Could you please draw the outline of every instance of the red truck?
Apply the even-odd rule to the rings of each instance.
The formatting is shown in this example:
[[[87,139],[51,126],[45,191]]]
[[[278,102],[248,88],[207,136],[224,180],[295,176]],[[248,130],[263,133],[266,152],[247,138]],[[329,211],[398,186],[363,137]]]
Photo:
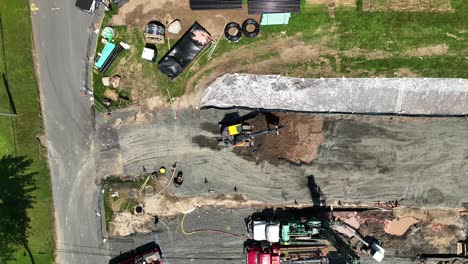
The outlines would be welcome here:
[[[290,246],[286,245],[273,244],[270,246],[252,245],[246,247],[246,263],[249,264],[329,264],[328,257],[329,248],[325,245],[294,245]]]
[[[252,246],[248,246],[246,249],[246,263],[249,264],[280,264],[280,255],[279,246],[273,245],[270,247]]]

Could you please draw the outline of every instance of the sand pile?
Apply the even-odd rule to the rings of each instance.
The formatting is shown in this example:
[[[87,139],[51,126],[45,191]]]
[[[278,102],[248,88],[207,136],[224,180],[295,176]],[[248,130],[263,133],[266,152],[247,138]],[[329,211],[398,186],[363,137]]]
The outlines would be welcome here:
[[[255,150],[253,155],[260,161],[267,161],[273,164],[278,164],[282,159],[296,164],[309,163],[317,158],[318,148],[324,141],[324,137],[322,133],[323,117],[318,115],[291,113],[275,113],[273,117],[259,115],[254,119],[249,122],[256,127],[255,130],[261,130],[267,128],[267,123],[266,118],[269,121],[276,118],[282,128],[279,131],[279,135],[268,135],[259,137],[255,141]],[[270,129],[275,126],[270,123]]]
[[[156,215],[160,217],[170,217],[185,213],[191,212],[198,208],[208,206],[230,208],[234,209],[235,208],[257,207],[261,208],[267,204],[259,201],[248,201],[245,196],[240,194],[220,194],[203,196],[183,197],[177,198],[161,194],[150,197],[144,201],[145,212],[149,214]]]
[[[110,224],[109,233],[113,236],[127,236],[136,233],[148,233],[153,231],[152,223],[154,222],[154,217],[147,214],[135,215],[129,212],[117,213],[114,219]]]

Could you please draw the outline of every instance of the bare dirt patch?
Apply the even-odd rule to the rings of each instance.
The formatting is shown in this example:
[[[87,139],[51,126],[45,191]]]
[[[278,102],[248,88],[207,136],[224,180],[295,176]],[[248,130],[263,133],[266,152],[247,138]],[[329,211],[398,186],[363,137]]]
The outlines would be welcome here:
[[[138,113],[133,116],[128,117],[125,121],[126,124],[150,124],[152,119],[152,114],[150,113],[146,113],[139,111]]]
[[[252,154],[258,161],[267,161],[273,164],[277,164],[283,160],[297,164],[312,162],[317,156],[319,146],[324,142],[324,137],[322,133],[323,117],[318,115],[287,113],[278,113],[274,115],[279,119],[279,123],[282,127],[279,131],[279,135],[268,135],[260,137],[255,140],[255,149]],[[250,122],[259,130],[267,129],[267,122],[265,122],[263,115],[260,115]]]
[[[449,46],[446,44],[442,44],[440,45],[430,46],[417,48],[415,49],[411,49],[405,52],[404,55],[412,57],[426,57],[437,56],[446,55],[448,54]]]
[[[308,77],[307,75],[311,75],[320,74],[321,77],[336,77],[341,75],[334,72],[330,64],[330,61],[324,60],[323,56],[332,56],[338,53],[324,45],[316,44],[307,44],[298,40],[294,37],[288,37],[282,34],[278,34],[274,39],[257,43],[254,47],[250,46],[244,46],[229,52],[224,53],[223,55],[214,59],[208,64],[198,70],[191,79],[187,81],[186,88],[188,92],[199,87],[205,87],[217,78],[226,73],[245,72],[253,74],[280,74],[285,76]],[[260,59],[271,53],[280,54],[264,59]],[[248,63],[239,63],[243,61]],[[317,73],[314,72],[317,68]]]
[[[388,52],[380,50],[367,50],[359,48],[353,48],[353,49],[345,51],[341,53],[344,56],[352,58],[364,57],[370,59],[384,59],[392,57],[392,54]]]
[[[363,0],[363,10],[372,12],[377,11],[390,11],[413,12],[455,12],[451,5],[450,0]]]
[[[456,241],[460,240],[465,238],[466,234],[464,230],[466,223],[466,216],[458,213],[454,215],[456,209],[450,210],[430,208],[425,209],[411,208],[397,208],[390,212],[371,211],[359,213],[358,218],[361,224],[360,232],[365,236],[370,235],[375,237],[387,248],[391,248],[395,251],[395,255],[401,257],[407,257],[422,253],[455,253],[456,245]],[[384,231],[387,223],[393,219],[397,224],[399,220],[407,219],[411,219],[411,227],[402,235],[394,235],[388,234]],[[436,215],[442,218],[448,218],[452,219],[444,224],[437,224],[437,229],[434,228],[433,220]],[[416,219],[418,222],[412,219]]]
[[[200,23],[213,36],[217,36],[223,33],[225,22],[223,16],[229,22],[233,21],[239,23],[241,23],[248,18],[253,18],[259,22],[260,15],[247,15],[247,5],[244,5],[242,10],[213,10],[195,11],[190,9],[189,1],[165,0],[156,1],[152,0],[132,0],[120,9],[118,14],[112,18],[111,23],[115,25],[130,25],[141,29],[145,28],[148,22],[152,20],[157,20],[167,25],[172,19],[179,19],[182,25],[182,30],[178,35],[170,34],[169,38],[177,38],[185,32],[184,28],[187,28],[196,21]]]
[[[148,109],[148,110],[153,111],[154,109],[161,108],[166,108],[167,106],[167,104],[164,97],[159,96],[152,96],[154,97],[146,98],[146,105]]]
[[[154,219],[153,216],[147,214],[135,215],[129,212],[123,212],[117,214],[112,222],[110,223],[109,232],[112,236],[127,236],[136,233],[148,233],[153,231],[152,223]]]
[[[261,207],[265,205],[264,202],[247,200],[245,196],[241,194],[219,194],[202,196],[184,197],[177,198],[161,194],[159,195],[153,196],[145,200],[144,205],[145,210],[148,214],[157,215],[161,217],[172,217],[180,214],[189,213],[201,207],[212,206],[217,207],[232,208],[230,209],[241,208]]]
[[[400,68],[397,73],[396,71],[395,74],[398,77],[409,77],[411,78],[420,76],[416,73],[415,73],[409,69],[407,68]]]

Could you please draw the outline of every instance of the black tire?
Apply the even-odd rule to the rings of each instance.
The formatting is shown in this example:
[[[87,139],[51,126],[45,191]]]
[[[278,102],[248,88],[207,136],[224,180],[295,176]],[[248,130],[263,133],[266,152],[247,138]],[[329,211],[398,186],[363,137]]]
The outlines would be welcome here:
[[[255,37],[259,34],[260,30],[260,26],[258,22],[256,20],[249,18],[250,19],[245,20],[242,25],[242,31],[245,36],[249,38],[253,38]],[[254,26],[254,30],[252,31],[248,31],[246,27],[250,25],[252,25]]]
[[[231,22],[227,24],[224,29],[225,38],[231,42],[237,42],[241,37],[243,32],[241,27],[238,23],[234,22]],[[237,31],[235,35],[231,35],[229,32],[229,31],[231,28],[235,28]]]

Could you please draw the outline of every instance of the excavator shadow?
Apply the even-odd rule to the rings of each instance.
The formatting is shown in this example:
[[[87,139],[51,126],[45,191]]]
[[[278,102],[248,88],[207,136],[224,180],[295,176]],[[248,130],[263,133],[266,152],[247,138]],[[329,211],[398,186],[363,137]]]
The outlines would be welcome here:
[[[264,116],[268,129],[272,127],[278,126],[280,123],[280,118],[270,112],[264,112],[257,110],[248,113],[242,116],[237,112],[226,113],[223,118],[219,123],[220,132],[221,134],[225,127],[238,124],[249,124],[246,121],[256,118],[260,114]]]
[[[326,206],[326,203],[327,197],[323,192],[320,187],[316,183],[314,175],[311,175],[307,176],[307,181],[308,187],[310,191],[311,200],[312,200],[313,207],[319,207]]]

